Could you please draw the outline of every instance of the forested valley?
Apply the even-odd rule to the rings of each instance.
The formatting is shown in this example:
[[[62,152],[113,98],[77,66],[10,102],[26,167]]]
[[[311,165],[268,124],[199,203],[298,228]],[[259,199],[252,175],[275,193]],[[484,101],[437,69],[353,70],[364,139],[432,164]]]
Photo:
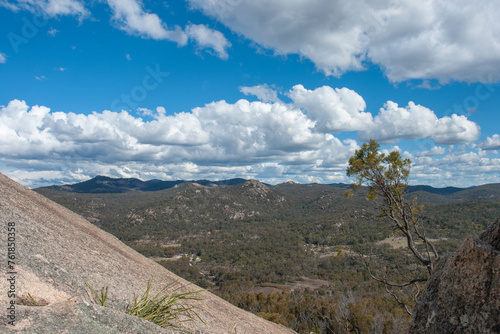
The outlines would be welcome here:
[[[346,198],[347,185],[298,184],[290,182],[272,186],[255,180],[221,183],[177,182],[167,189],[152,191],[107,191],[105,187],[117,179],[95,179],[101,190],[94,192],[91,184],[79,192],[70,187],[51,187],[35,189],[40,193],[83,216],[92,223],[114,235],[134,249],[179,275],[240,307],[267,319],[287,326],[300,333],[400,333],[405,331],[410,316],[392,294],[411,307],[416,291],[386,290],[385,286],[373,280],[367,269],[392,281],[404,281],[419,274],[414,261],[404,245],[404,238],[393,230],[390,223],[381,219],[376,206],[365,198],[366,191],[360,191],[351,198]],[[422,217],[425,232],[443,254],[455,251],[466,235],[477,235],[500,216],[500,184],[493,184],[467,189],[439,189],[427,187],[410,187],[408,196],[416,196],[424,206]]]

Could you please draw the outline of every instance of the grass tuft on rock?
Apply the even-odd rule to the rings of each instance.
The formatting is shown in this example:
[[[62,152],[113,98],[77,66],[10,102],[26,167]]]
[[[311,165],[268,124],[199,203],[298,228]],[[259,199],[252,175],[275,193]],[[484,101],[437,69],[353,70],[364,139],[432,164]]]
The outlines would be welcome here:
[[[196,306],[192,305],[189,301],[198,301],[203,300],[193,295],[204,290],[192,290],[181,292],[179,291],[182,287],[177,280],[159,290],[156,294],[150,296],[153,277],[148,282],[146,290],[141,298],[135,297],[133,303],[126,311],[127,314],[133,315],[147,320],[165,328],[174,327],[179,330],[182,330],[182,323],[197,319],[204,323],[196,311]]]
[[[102,288],[101,289],[99,293],[86,281],[85,282],[87,286],[88,286],[92,293],[92,296],[90,293],[89,296],[92,302],[101,306],[108,307],[107,302],[108,288],[107,286]]]
[[[205,323],[201,318],[196,311],[197,307],[191,302],[204,300],[193,296],[196,294],[205,290],[196,290],[180,291],[183,287],[177,280],[167,285],[154,294],[151,294],[151,289],[153,278],[152,276],[148,281],[146,289],[142,297],[135,297],[131,305],[128,306],[124,313],[144,319],[164,328],[174,328],[180,332],[189,333],[189,331],[183,327],[183,323],[199,319],[204,325]],[[108,291],[108,287],[103,287],[98,293],[89,283],[85,281],[91,292],[89,296],[92,302],[101,306],[110,307],[107,302]]]

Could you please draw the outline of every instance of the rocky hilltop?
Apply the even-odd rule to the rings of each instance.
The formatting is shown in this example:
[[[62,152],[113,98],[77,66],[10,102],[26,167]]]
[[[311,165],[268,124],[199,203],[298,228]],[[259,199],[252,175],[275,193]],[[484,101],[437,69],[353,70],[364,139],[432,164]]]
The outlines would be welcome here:
[[[469,237],[465,240],[459,250],[451,255],[440,260],[426,285],[425,291],[414,308],[409,333],[500,333],[500,218],[483,232],[479,238]]]
[[[0,282],[0,321],[0,332],[5,333],[173,333],[149,322],[120,312],[136,296],[142,295],[150,278],[154,276],[153,291],[178,280],[185,290],[199,290],[199,288],[173,274],[153,261],[146,258],[125,245],[112,235],[101,230],[80,216],[72,212],[0,174],[0,200],[1,248],[2,278]],[[242,333],[294,333],[289,329],[270,322],[237,308],[208,292],[202,292],[197,295],[203,301],[197,301],[198,313],[205,323],[198,321],[189,323],[190,331],[201,334]],[[91,303],[85,281],[97,288],[109,286],[108,304],[113,305],[116,309],[98,306]],[[7,227],[15,227],[15,248],[8,249]],[[8,254],[13,254],[10,268],[5,268]],[[14,311],[9,311],[11,301],[15,301]],[[14,321],[15,326],[8,325],[8,321]],[[7,291],[15,292],[15,297]]]

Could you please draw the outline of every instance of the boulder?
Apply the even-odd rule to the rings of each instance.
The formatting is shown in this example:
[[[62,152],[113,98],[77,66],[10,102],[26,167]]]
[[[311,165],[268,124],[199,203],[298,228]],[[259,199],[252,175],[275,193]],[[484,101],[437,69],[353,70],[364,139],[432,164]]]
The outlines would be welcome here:
[[[423,293],[414,308],[409,328],[409,333],[500,333],[500,218],[491,225],[477,238],[471,236],[467,237],[460,248],[454,253],[439,260],[427,284]]]

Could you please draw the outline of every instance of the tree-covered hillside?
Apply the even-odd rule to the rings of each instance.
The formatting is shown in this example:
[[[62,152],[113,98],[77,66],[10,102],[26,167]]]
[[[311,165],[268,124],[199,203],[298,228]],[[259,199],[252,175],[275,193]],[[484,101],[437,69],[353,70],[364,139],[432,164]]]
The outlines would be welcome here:
[[[388,295],[382,287],[370,279],[363,261],[369,259],[374,271],[392,274],[394,279],[403,279],[414,274],[411,258],[404,249],[399,248],[400,235],[395,234],[388,223],[381,223],[373,203],[366,200],[362,191],[349,200],[345,195],[345,186],[284,183],[273,187],[253,180],[233,185],[182,183],[161,191],[138,191],[119,193],[76,193],[55,187],[41,188],[37,191],[87,218],[91,222],[116,236],[140,252],[154,259],[172,271],[210,290],[237,305],[268,319],[284,324],[301,333],[344,333],[346,328],[363,333],[376,332],[391,333],[404,327],[408,319],[398,303]],[[424,227],[442,253],[455,250],[466,234],[476,235],[500,215],[499,185],[490,185],[485,188],[454,191],[443,194],[426,192],[422,189],[408,195],[417,195],[426,205],[423,215]]]

